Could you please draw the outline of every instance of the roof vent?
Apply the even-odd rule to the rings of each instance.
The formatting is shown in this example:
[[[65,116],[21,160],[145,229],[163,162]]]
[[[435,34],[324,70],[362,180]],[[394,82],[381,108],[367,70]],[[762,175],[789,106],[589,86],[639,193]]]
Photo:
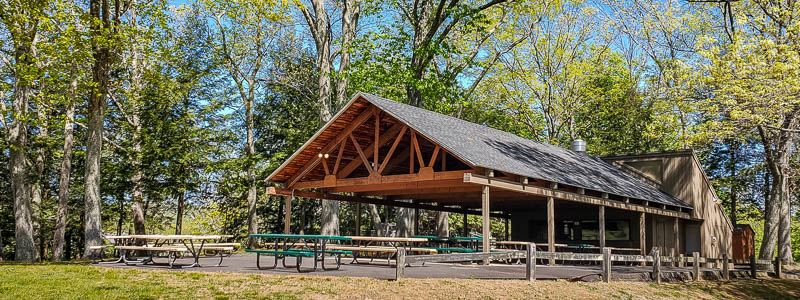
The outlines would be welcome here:
[[[578,152],[586,152],[586,142],[580,139],[575,139],[571,144],[571,150]]]

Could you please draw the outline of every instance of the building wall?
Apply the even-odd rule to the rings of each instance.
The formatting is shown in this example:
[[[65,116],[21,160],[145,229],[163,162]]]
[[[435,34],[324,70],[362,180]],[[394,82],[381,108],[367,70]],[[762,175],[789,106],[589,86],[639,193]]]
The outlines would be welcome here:
[[[661,181],[661,190],[693,206],[692,217],[694,221],[683,220],[679,225],[679,233],[683,236],[678,240],[683,242],[678,249],[682,253],[689,254],[693,251],[699,235],[700,252],[703,257],[721,257],[723,252],[727,252],[729,256],[732,255],[731,243],[732,235],[732,226],[719,205],[715,203],[715,193],[706,178],[699,163],[690,151],[672,153],[612,158],[608,159],[623,162],[649,175],[653,176],[655,180]],[[661,236],[673,234],[671,222],[664,217],[649,218],[648,226],[655,226],[656,244],[649,243],[648,248],[653,245],[662,247],[666,249],[674,248],[674,242],[670,244],[669,239]],[[657,173],[659,163],[662,173],[659,177]],[[647,234],[650,235],[654,232],[651,227]]]

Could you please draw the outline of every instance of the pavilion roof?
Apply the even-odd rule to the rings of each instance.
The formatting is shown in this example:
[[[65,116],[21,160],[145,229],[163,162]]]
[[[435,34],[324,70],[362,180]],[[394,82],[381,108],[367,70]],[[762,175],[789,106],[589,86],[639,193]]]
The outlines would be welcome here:
[[[528,139],[503,131],[365,93],[359,92],[343,110],[349,110],[357,99],[363,99],[385,112],[470,165],[503,172],[606,193],[668,205],[692,209],[690,205],[670,195],[663,192],[615,166],[591,155]],[[281,173],[286,163],[278,169],[267,180],[281,182],[288,176]],[[311,139],[313,140],[328,128],[328,124]],[[305,145],[289,159],[290,160],[305,149]],[[336,122],[335,118],[329,124]]]

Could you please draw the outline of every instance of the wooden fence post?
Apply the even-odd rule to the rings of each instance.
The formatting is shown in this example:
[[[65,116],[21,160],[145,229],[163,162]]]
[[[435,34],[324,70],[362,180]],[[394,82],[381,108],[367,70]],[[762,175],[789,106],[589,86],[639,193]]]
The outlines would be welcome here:
[[[607,247],[604,247],[603,250],[602,277],[603,281],[607,283],[610,282],[611,278],[611,248]]]
[[[684,268],[685,266],[684,258],[684,254],[679,254],[678,259],[678,267],[680,268]]]
[[[536,276],[535,274],[536,264],[536,247],[534,243],[528,243],[526,251],[527,251],[526,264],[526,280],[530,281],[534,281]]]
[[[655,284],[660,284],[661,282],[661,269],[660,250],[658,247],[654,247],[652,251],[653,261],[653,266],[652,279],[657,283]]]
[[[693,252],[693,261],[694,259],[693,266],[693,280],[695,281],[699,281],[700,279],[700,273],[699,275],[700,269],[700,256],[699,252]]]
[[[782,263],[780,259],[781,258],[776,258],[775,263],[775,273],[777,278],[780,279],[782,275]]]
[[[754,255],[751,255],[750,258],[750,274],[753,279],[757,278],[757,272],[756,259]]]
[[[395,280],[397,281],[401,280],[404,276],[405,262],[406,255],[406,251],[404,247],[399,247],[398,249],[397,247],[396,260],[396,276]]]
[[[729,254],[725,253],[723,255],[723,265],[722,267],[723,277],[725,280],[729,280],[730,279],[729,268],[729,262],[728,255]]]

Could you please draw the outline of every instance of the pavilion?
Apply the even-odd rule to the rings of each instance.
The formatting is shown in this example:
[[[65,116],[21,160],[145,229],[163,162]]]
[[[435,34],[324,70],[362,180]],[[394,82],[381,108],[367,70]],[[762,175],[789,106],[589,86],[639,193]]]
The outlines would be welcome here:
[[[504,218],[511,223],[511,240],[547,243],[548,251],[555,251],[556,243],[588,243],[603,247],[637,248],[645,256],[650,247],[659,247],[674,255],[698,251],[704,256],[719,256],[721,252],[730,252],[732,226],[722,210],[697,158],[692,151],[682,151],[601,157],[594,157],[585,153],[533,141],[499,130],[364,93],[357,93],[339,113],[268,177],[267,181],[281,184],[267,189],[268,194],[286,196],[285,223],[287,233],[291,222],[291,200],[294,196],[478,215],[483,216],[482,237],[490,236],[489,217]],[[490,239],[483,238],[483,250],[490,251]]]

